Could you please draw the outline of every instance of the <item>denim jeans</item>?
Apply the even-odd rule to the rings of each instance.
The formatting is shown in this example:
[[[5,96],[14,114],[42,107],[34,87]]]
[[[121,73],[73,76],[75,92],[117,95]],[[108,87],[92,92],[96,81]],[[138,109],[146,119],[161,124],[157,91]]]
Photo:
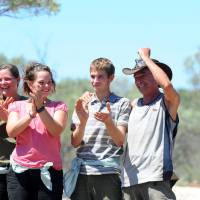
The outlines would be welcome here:
[[[44,184],[43,183],[40,177],[40,169],[31,169],[27,170],[24,172],[20,173],[16,173],[11,169],[7,176],[8,188],[8,192],[9,200],[62,200],[63,186],[63,174],[62,170],[56,170],[51,167],[49,170],[51,178],[52,186],[52,191],[48,190]]]

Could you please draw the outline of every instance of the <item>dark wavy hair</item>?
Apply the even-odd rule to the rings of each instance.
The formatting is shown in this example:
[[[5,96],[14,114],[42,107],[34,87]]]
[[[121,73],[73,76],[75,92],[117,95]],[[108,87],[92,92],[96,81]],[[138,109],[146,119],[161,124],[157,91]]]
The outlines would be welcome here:
[[[33,63],[29,63],[25,68],[24,79],[23,85],[23,89],[25,94],[29,94],[31,91],[28,85],[28,81],[34,81],[36,78],[36,73],[40,71],[45,71],[49,72],[50,75],[52,80],[53,86],[53,93],[55,90],[56,84],[53,78],[53,75],[49,67],[46,65],[39,63],[35,62],[31,62]]]

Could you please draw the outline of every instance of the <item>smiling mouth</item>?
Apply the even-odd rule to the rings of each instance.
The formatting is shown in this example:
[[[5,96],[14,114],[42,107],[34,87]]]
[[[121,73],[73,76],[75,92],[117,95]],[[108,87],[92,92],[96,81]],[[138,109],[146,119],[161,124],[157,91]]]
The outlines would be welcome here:
[[[2,94],[6,94],[9,89],[10,88],[0,88]]]
[[[47,93],[51,90],[44,90],[41,92]]]

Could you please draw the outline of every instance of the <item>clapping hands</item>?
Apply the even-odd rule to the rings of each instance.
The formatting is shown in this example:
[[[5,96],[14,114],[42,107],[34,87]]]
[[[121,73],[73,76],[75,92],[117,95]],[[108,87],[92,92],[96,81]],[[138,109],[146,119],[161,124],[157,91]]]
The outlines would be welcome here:
[[[7,121],[8,114],[8,110],[6,109],[8,109],[8,105],[15,100],[14,99],[13,97],[7,97],[4,102],[3,99],[0,103],[0,119],[4,121]]]

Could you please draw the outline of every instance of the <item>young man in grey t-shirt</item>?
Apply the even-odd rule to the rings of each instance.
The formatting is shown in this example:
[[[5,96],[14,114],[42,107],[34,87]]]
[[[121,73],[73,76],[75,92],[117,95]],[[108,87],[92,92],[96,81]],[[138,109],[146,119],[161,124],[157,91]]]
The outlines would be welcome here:
[[[76,159],[80,164],[79,174],[77,180],[75,188],[71,196],[71,200],[105,200],[103,199],[112,200],[121,200],[122,195],[121,190],[121,182],[119,177],[121,169],[120,166],[119,161],[125,136],[127,130],[128,120],[131,108],[129,100],[115,94],[110,91],[110,85],[114,78],[114,74],[115,70],[114,66],[110,60],[106,58],[97,58],[90,64],[90,79],[94,92],[86,106],[83,98],[78,99],[75,106],[75,111],[72,118],[73,123],[72,130],[72,145],[77,148],[77,157]]]

